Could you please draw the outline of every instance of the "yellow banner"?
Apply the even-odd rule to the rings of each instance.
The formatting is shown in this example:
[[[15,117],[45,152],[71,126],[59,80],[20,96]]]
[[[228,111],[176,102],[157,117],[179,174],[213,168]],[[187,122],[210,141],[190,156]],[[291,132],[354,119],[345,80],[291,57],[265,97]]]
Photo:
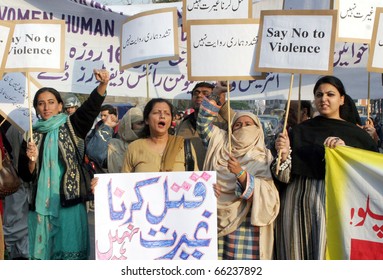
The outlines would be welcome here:
[[[327,242],[326,259],[383,259],[383,154],[368,151],[349,147],[339,147],[334,149],[326,148],[326,198]]]

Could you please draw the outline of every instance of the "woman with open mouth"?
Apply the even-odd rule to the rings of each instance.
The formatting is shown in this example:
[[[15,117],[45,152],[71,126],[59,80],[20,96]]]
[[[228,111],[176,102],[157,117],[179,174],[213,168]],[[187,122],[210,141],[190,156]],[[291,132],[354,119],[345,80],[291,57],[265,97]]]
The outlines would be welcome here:
[[[184,137],[171,135],[169,132],[174,113],[173,105],[165,99],[159,98],[154,98],[147,103],[144,109],[144,118],[145,126],[143,130],[144,138],[133,141],[129,146],[125,155],[123,166],[121,172],[163,172],[186,171],[185,164]],[[193,158],[196,159],[195,151],[191,146]],[[197,164],[195,164],[194,170],[198,170]]]

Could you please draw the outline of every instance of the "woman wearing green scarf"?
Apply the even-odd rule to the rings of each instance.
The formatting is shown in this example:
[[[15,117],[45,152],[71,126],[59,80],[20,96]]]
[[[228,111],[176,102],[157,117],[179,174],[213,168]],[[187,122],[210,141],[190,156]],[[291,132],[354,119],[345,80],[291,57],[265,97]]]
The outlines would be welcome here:
[[[75,113],[69,116],[63,113],[63,101],[58,91],[52,88],[41,88],[36,92],[33,103],[37,115],[39,119],[33,127],[33,138],[28,137],[28,143],[24,142],[19,161],[19,171],[21,178],[25,181],[32,182],[32,195],[28,221],[30,258],[43,260],[54,259],[88,259],[90,249],[87,216],[85,203],[86,199],[81,190],[88,187],[80,180],[81,174],[81,166],[76,155],[76,148],[83,154],[84,148],[84,138],[92,126],[99,112],[106,95],[106,90],[109,80],[109,73],[105,70],[95,70],[94,74],[99,83],[98,87],[91,93],[89,97]]]

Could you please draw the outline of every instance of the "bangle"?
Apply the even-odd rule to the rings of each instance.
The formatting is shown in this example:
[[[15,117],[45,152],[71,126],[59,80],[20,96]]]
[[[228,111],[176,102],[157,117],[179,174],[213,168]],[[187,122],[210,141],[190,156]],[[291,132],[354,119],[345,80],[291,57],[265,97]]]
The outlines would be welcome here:
[[[242,170],[240,172],[236,174],[236,177],[237,179],[242,176],[245,172],[246,171]]]

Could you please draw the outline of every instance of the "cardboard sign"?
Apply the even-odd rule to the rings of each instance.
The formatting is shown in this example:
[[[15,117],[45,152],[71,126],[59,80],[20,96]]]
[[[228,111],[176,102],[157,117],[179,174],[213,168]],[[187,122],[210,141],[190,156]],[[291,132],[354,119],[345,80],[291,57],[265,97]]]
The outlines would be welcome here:
[[[216,182],[216,172],[171,172],[100,174],[95,175],[99,178],[95,193],[95,234],[96,238],[95,251],[96,259],[101,260],[211,260],[217,259],[217,206],[212,184]]]
[[[0,79],[2,78],[3,70],[5,67],[8,55],[8,51],[10,47],[14,30],[14,26],[15,25],[10,22],[0,21]]]
[[[264,79],[263,74],[254,70],[256,49],[258,38],[259,21],[254,19],[249,19],[245,20],[218,20],[190,21],[188,27],[188,74],[188,80],[194,81],[205,80],[247,80]]]
[[[168,8],[145,12],[130,17],[122,26],[120,49],[121,47],[121,52],[120,69],[125,69],[147,63],[161,61],[170,60],[179,58],[177,20],[177,12],[176,8]]]
[[[65,32],[65,22],[62,20],[22,20],[20,21],[13,21],[15,27],[11,45],[9,51],[7,62],[5,67],[7,72],[26,72],[45,71],[60,72],[64,70]]]
[[[183,24],[183,30],[187,31],[188,25],[190,20],[200,20],[239,19],[248,19],[252,18],[252,0],[232,0],[228,1],[212,0],[183,0],[183,12],[182,16]]]
[[[335,34],[336,11],[330,10],[319,10],[313,11],[295,10],[297,11],[261,11],[261,17],[259,39],[257,46],[257,57],[255,70],[262,72],[303,73],[301,74],[331,74],[333,70],[333,65]]]
[[[372,40],[370,45],[368,61],[367,66],[368,71],[372,72],[376,72],[383,73],[383,8],[377,8],[376,13],[373,32],[372,36]]]
[[[348,42],[370,43],[371,39],[375,15],[375,11],[377,7],[383,7],[383,2],[380,0],[335,0],[335,8],[338,12],[338,17],[337,24],[338,22],[337,32],[337,41]]]
[[[14,125],[15,125],[20,132],[23,133],[29,129],[29,106],[28,91],[27,93],[28,85],[28,81],[26,77],[23,73],[17,72],[15,73],[6,73],[0,81],[0,105],[1,103],[0,111],[1,115]],[[31,96],[31,106],[34,96],[34,95],[41,86],[38,82],[31,78],[30,84]],[[32,123],[34,123],[37,119],[34,109],[32,109]]]

